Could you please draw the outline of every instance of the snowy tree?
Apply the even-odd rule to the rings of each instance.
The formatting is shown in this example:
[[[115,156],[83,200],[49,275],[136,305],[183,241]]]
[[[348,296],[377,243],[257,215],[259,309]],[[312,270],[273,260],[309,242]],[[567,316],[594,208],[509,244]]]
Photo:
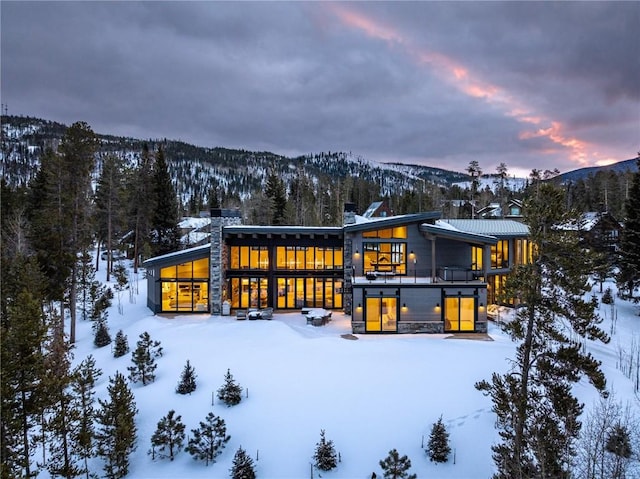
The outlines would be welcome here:
[[[95,384],[98,378],[102,375],[102,371],[96,367],[94,358],[90,354],[74,371],[72,386],[74,402],[73,406],[77,411],[79,415],[78,427],[75,431],[74,438],[74,452],[83,463],[82,472],[89,479],[89,471],[88,460],[95,455],[94,440],[95,434],[95,430],[94,426],[96,411],[94,406]]]
[[[231,406],[236,405],[240,403],[242,399],[242,388],[234,379],[231,373],[229,369],[225,375],[225,382],[223,386],[217,391],[217,395],[219,399],[230,407]]]
[[[103,347],[111,343],[112,340],[109,332],[106,320],[102,319],[95,323],[95,328],[94,345],[99,348]]]
[[[232,479],[255,479],[256,476],[253,459],[248,455],[244,449],[240,446],[236,452],[233,459],[232,467],[230,471]]]
[[[190,364],[188,359],[181,375],[180,381],[175,391],[180,394],[189,394],[196,390],[196,377],[195,370]]]
[[[199,428],[191,430],[192,436],[188,441],[188,444],[185,450],[189,453],[197,460],[205,461],[205,464],[214,463],[217,456],[221,454],[226,444],[230,440],[230,436],[226,435],[226,426],[224,420],[210,412],[206,417],[204,421],[200,421]]]
[[[638,206],[640,203],[640,152],[636,162],[638,169],[634,174],[632,184],[629,190],[628,197],[625,203],[625,212],[624,225],[620,240],[620,272],[617,281],[620,289],[631,299],[638,300],[634,295],[636,288],[640,287],[640,209]]]
[[[174,410],[170,410],[167,415],[158,422],[156,430],[151,438],[151,449],[148,453],[155,459],[156,455],[160,458],[168,458],[172,461],[183,445],[185,437],[185,425],[182,423],[180,414],[176,416]]]
[[[411,460],[405,455],[401,457],[395,448],[390,451],[388,455],[384,460],[380,460],[379,464],[383,471],[383,477],[386,479],[415,479],[418,477],[414,474],[409,474],[408,472],[411,467]]]
[[[115,358],[121,357],[128,353],[129,351],[128,339],[122,330],[119,330],[116,335],[115,340],[114,350],[113,354]]]
[[[316,445],[314,456],[314,462],[316,467],[320,470],[325,471],[329,471],[333,469],[337,466],[337,456],[333,442],[333,441],[325,439],[325,430],[321,430],[320,436],[320,440]]]
[[[126,476],[129,466],[129,455],[136,449],[137,429],[135,422],[135,417],[138,411],[136,407],[134,396],[128,387],[125,377],[117,371],[115,376],[109,380],[108,392],[109,400],[99,400],[100,408],[96,415],[97,424],[96,435],[97,455],[104,460],[104,469],[107,479],[116,479]]]
[[[116,283],[115,288],[117,293],[118,303],[118,310],[120,314],[123,314],[123,310],[121,300],[121,292],[128,288],[128,282],[127,271],[124,265],[119,261],[113,268],[113,272],[116,279]]]
[[[585,296],[590,291],[588,254],[580,248],[577,233],[555,227],[577,217],[564,210],[564,193],[551,183],[538,181],[533,186],[533,191],[525,202],[526,219],[534,248],[533,263],[518,266],[507,281],[506,291],[524,307],[519,308],[515,320],[502,326],[510,337],[519,343],[511,370],[504,374],[494,373],[491,380],[477,383],[476,387],[492,398],[501,440],[491,448],[498,471],[494,478],[515,479],[540,476],[565,477],[568,473],[580,427],[579,417],[583,409],[572,393],[572,384],[584,376],[600,391],[604,391],[606,383],[598,361],[583,350],[581,342],[587,339],[608,342],[608,337],[598,326],[602,320],[596,313],[597,299]]]
[[[178,200],[168,168],[163,149],[159,148],[156,154],[156,159],[153,171],[153,189],[154,207],[152,216],[151,231],[151,243],[153,255],[160,255],[171,252],[176,251],[180,249],[180,241],[178,224],[179,222],[179,209]]]
[[[447,462],[451,449],[449,443],[449,434],[446,430],[445,426],[442,421],[442,415],[435,424],[433,424],[430,435],[427,448],[427,454],[431,462],[442,463]]]
[[[148,332],[145,331],[140,335],[140,339],[137,343],[137,347],[132,353],[132,358],[133,366],[128,368],[129,373],[129,377],[132,382],[142,382],[143,386],[155,380],[155,371],[157,367],[155,358],[162,356],[162,349],[159,341],[152,341]]]

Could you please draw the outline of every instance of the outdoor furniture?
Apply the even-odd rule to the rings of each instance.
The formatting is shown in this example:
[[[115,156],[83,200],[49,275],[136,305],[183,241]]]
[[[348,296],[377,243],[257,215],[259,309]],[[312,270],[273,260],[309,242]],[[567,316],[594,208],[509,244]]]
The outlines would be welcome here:
[[[236,319],[239,320],[245,320],[247,317],[247,311],[245,310],[236,310]]]
[[[250,320],[262,319],[261,318],[261,314],[259,310],[257,309],[249,309],[247,314],[247,318]]]
[[[327,324],[331,320],[331,316],[332,312],[321,308],[315,308],[311,309],[308,309],[306,314],[307,324],[311,324],[314,326],[321,326]]]

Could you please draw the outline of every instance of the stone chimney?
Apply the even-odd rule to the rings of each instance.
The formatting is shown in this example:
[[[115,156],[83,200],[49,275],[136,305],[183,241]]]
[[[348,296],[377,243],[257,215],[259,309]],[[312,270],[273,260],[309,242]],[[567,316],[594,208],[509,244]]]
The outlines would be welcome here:
[[[223,293],[226,282],[223,265],[227,265],[227,252],[224,246],[223,235],[223,230],[225,226],[233,226],[242,224],[242,216],[239,210],[213,208],[211,211],[211,234],[210,277],[210,286],[209,297],[211,314],[216,315],[221,314],[223,298]]]
[[[356,212],[356,207],[355,203],[344,203],[343,221],[343,225],[347,225],[356,223],[356,218],[355,220]]]

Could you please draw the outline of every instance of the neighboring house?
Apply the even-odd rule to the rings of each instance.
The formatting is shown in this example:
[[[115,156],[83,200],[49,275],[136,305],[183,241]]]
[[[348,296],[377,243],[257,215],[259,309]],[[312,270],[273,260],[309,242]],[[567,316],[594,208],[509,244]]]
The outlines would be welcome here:
[[[617,219],[607,212],[587,212],[582,215],[578,227],[583,243],[594,249],[614,253],[618,251],[622,225]]]
[[[494,202],[482,208],[477,211],[477,216],[484,219],[497,218],[502,218],[520,220],[523,218],[522,207],[522,201],[517,199],[511,199],[507,204],[504,213],[500,203]]]
[[[373,202],[362,215],[363,217],[368,219],[372,218],[387,217],[393,216],[393,212],[386,202],[386,201]]]
[[[239,211],[215,209],[211,211],[211,243],[147,260],[148,306],[156,313],[205,311],[220,315],[225,301],[231,310],[269,307],[285,311],[309,307],[342,310],[351,315],[353,333],[467,332],[487,332],[486,306],[495,300],[504,284],[504,279],[516,263],[529,261],[531,249],[527,240],[528,230],[523,224],[510,220],[441,220],[438,212],[367,218],[355,214],[354,205],[346,204],[344,227],[242,226]]]

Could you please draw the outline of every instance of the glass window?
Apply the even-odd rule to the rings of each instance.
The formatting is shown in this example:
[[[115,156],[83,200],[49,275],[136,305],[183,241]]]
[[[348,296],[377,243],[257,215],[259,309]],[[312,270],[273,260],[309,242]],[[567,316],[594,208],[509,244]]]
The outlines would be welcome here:
[[[473,246],[471,248],[471,269],[475,271],[483,271],[483,247]]]
[[[509,261],[508,240],[500,240],[497,244],[491,246],[491,268],[496,269],[500,269],[509,267]]]
[[[205,312],[209,310],[208,294],[209,262],[208,258],[201,259],[161,268],[161,311],[166,312],[178,311],[185,312]]]
[[[407,239],[407,226],[399,226],[401,227],[390,228],[363,232],[362,237],[365,238],[396,239]]]
[[[229,251],[229,261],[230,269],[259,269],[266,270],[269,266],[269,261],[268,248],[265,246],[232,246]]]
[[[363,242],[364,258],[364,267],[365,271],[374,271],[386,273],[401,274],[406,274],[406,243],[381,243]]]

